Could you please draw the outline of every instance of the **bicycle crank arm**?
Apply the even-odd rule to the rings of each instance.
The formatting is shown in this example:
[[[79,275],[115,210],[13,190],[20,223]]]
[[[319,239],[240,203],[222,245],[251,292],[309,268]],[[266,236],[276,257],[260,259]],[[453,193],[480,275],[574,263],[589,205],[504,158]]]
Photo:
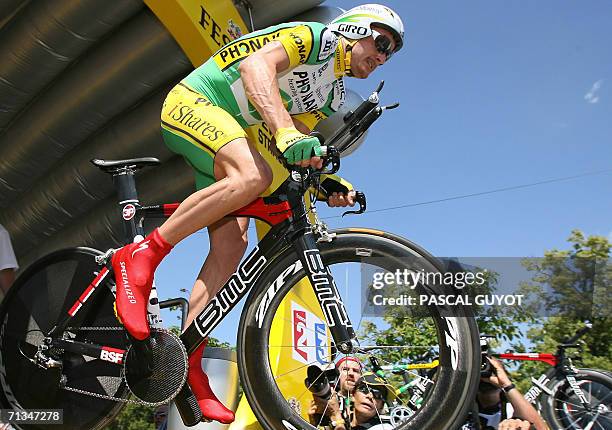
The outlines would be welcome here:
[[[49,346],[53,348],[59,348],[73,353],[103,360],[115,364],[123,364],[124,358],[125,350],[111,347],[82,342],[66,339],[52,339]]]

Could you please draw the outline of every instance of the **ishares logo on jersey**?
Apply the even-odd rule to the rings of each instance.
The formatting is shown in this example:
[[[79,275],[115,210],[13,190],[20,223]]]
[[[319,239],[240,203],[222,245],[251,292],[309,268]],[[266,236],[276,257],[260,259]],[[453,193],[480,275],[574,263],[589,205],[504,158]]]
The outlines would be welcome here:
[[[292,325],[292,358],[305,364],[312,364],[316,362],[323,364],[328,363],[328,340],[326,328],[326,324],[316,315],[293,301],[291,305]]]

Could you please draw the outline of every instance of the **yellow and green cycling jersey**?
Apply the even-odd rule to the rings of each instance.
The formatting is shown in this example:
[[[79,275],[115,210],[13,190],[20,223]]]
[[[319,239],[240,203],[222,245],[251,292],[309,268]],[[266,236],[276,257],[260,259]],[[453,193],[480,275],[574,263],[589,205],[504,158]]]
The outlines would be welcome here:
[[[263,122],[261,117],[246,95],[239,69],[240,63],[250,55],[272,41],[281,42],[289,58],[289,68],[277,76],[281,98],[290,115],[309,113],[320,113],[319,119],[323,119],[337,110],[344,101],[345,92],[342,78],[344,70],[338,49],[338,37],[321,23],[303,22],[277,25],[248,34],[228,44],[215,53],[208,61],[196,69],[183,80],[184,84],[206,96],[211,102],[227,111],[243,128]]]
[[[299,22],[274,26],[248,34],[224,46],[171,90],[164,103],[161,116],[162,133],[166,143],[171,150],[181,155],[194,170],[196,177],[196,188],[201,189],[215,182],[214,171],[214,159],[217,152],[227,143],[239,137],[247,137],[247,131],[254,134],[258,150],[270,164],[275,162],[269,138],[260,139],[268,131],[259,114],[246,95],[243,82],[238,69],[241,62],[250,55],[272,41],[279,41],[286,51],[290,62],[288,69],[277,76],[281,97],[289,114],[311,129],[321,120],[334,113],[344,103],[345,93],[342,77],[345,73],[345,61],[344,52],[337,36],[321,23]],[[327,180],[328,188],[338,192],[352,187],[345,181],[334,186]]]

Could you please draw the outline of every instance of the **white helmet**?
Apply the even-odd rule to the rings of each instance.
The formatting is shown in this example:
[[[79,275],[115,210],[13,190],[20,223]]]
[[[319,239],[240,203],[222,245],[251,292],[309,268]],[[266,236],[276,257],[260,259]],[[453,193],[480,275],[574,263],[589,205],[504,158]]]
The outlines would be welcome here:
[[[353,8],[340,15],[327,25],[329,29],[349,39],[361,39],[372,35],[371,24],[381,27],[389,31],[393,35],[395,44],[394,52],[397,52],[403,46],[404,30],[403,23],[399,15],[389,8],[385,6],[377,4],[365,4]]]

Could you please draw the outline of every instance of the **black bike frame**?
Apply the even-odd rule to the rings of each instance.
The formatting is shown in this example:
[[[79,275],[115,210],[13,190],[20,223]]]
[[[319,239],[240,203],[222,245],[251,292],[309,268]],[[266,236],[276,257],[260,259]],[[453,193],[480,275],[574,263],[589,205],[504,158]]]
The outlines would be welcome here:
[[[275,224],[267,234],[242,262],[236,271],[181,336],[188,352],[195,350],[208,335],[225,317],[268,269],[280,255],[292,247],[311,283],[328,325],[335,344],[340,352],[350,353],[353,346],[352,341],[355,337],[355,333],[330,271],[325,265],[320,255],[304,203],[304,184],[290,175],[277,194],[266,201],[285,201],[286,215],[284,220]],[[144,207],[140,206],[135,184],[134,170],[124,167],[113,173],[113,181],[117,188],[122,215],[126,242],[130,242],[137,236],[143,234],[142,222],[147,215],[168,216],[177,205],[160,205]],[[99,293],[98,287],[112,272],[109,261],[85,290],[63,320],[48,333],[50,337],[60,337],[87,300]],[[231,216],[244,216],[239,213],[235,213]]]
[[[555,354],[545,353],[510,353],[494,354],[495,357],[505,360],[524,361],[537,361],[545,363],[553,367],[538,378],[532,377],[532,385],[524,396],[529,402],[535,404],[539,396],[545,391],[549,396],[553,394],[547,386],[547,385],[555,376],[560,375],[564,377],[583,406],[587,407],[590,404],[585,395],[577,384],[576,377],[578,373],[576,369],[572,364],[571,360],[566,354],[566,348],[578,348],[581,346],[576,343],[590,328],[589,324],[586,327],[580,329],[570,338],[564,339],[562,343],[557,346],[557,350]]]

